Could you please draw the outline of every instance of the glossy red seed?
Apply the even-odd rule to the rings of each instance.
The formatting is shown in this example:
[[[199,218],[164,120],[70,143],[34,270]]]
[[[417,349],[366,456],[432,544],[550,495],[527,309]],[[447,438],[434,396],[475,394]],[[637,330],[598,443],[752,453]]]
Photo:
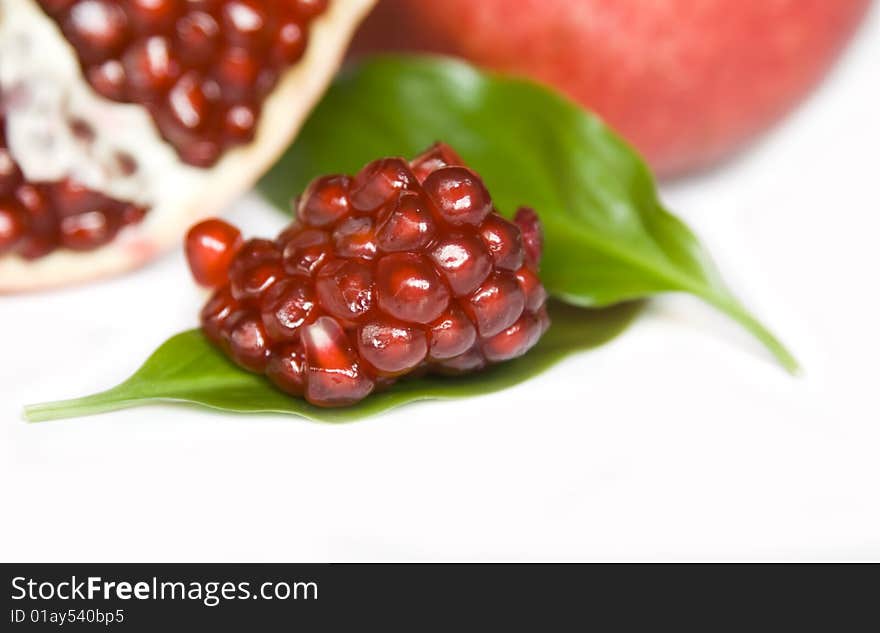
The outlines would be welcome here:
[[[19,204],[12,200],[0,200],[0,254],[11,251],[25,237],[28,227],[28,219],[26,214]]]
[[[373,277],[371,269],[354,260],[333,260],[324,264],[318,271],[315,282],[315,287],[322,307],[331,315],[348,321],[355,320],[368,312],[373,306]]]
[[[138,98],[146,101],[155,100],[171,88],[180,73],[180,66],[172,51],[170,43],[164,36],[152,36],[136,42],[127,50],[122,60],[130,92]]]
[[[464,167],[443,167],[431,173],[423,183],[424,190],[443,220],[454,226],[468,225],[475,226],[480,224],[492,210],[491,198],[482,181],[475,173]]]
[[[392,201],[402,191],[412,187],[416,183],[416,179],[406,162],[399,158],[387,158],[374,161],[368,164],[360,170],[351,183],[349,197],[352,208],[357,212],[366,213],[373,213]]]
[[[4,197],[13,193],[15,189],[22,181],[22,176],[18,166],[7,149],[0,147],[0,197]]]
[[[348,217],[339,223],[333,233],[333,239],[335,254],[340,257],[347,258],[353,258],[372,259],[376,256],[377,250],[376,236],[373,230],[373,220],[368,217]]]
[[[330,236],[324,231],[313,229],[300,230],[293,236],[286,240],[283,252],[284,269],[289,274],[297,274],[311,276],[326,260],[330,251]]]
[[[198,223],[189,230],[185,239],[185,253],[192,274],[197,283],[206,287],[219,287],[228,280],[230,266],[234,257],[243,244],[241,233],[237,228],[221,220],[214,218]]]
[[[524,266],[514,273],[525,297],[525,301],[526,309],[533,312],[537,311],[546,301],[548,296],[536,273],[528,267]]]
[[[106,199],[100,194],[74,179],[69,178],[53,184],[50,188],[50,195],[53,205],[60,216],[74,215],[96,210],[101,207]]]
[[[518,227],[496,213],[491,213],[480,226],[480,235],[491,255],[496,268],[504,270],[515,271],[522,266],[524,259],[524,252],[521,233]]]
[[[428,347],[426,331],[418,327],[386,318],[380,318],[369,321],[357,329],[357,349],[363,359],[383,375],[392,376],[407,372],[415,367],[425,359]]]
[[[86,63],[102,61],[119,51],[123,45],[127,36],[127,21],[125,15],[117,3],[106,0],[84,0],[73,5],[63,22],[63,29],[65,34],[75,47]]]
[[[469,350],[458,356],[438,362],[433,365],[433,371],[443,374],[456,375],[474,372],[481,370],[486,367],[487,363],[484,357],[476,345]]]
[[[175,25],[176,44],[175,49],[184,63],[203,69],[215,57],[221,43],[220,28],[213,16],[203,11],[192,11],[181,18]]]
[[[127,80],[124,67],[119,61],[112,59],[102,63],[88,68],[86,72],[87,78],[91,86],[101,95],[109,99],[120,101],[125,99],[127,94]]]
[[[357,361],[357,356],[339,322],[329,316],[322,316],[313,323],[303,327],[302,338],[308,369],[307,385],[305,394],[308,401],[319,406],[343,406],[355,403],[368,395],[373,390],[373,382]]]
[[[249,313],[243,313],[232,326],[228,338],[229,352],[233,360],[242,367],[250,371],[261,373],[266,369],[270,353],[269,341],[262,323],[258,317]]]
[[[230,270],[230,275],[234,275],[244,271],[260,263],[273,262],[278,262],[281,258],[281,254],[277,246],[273,241],[264,239],[250,239],[245,242],[234,258]]]
[[[222,50],[214,68],[213,76],[220,86],[224,98],[228,100],[245,100],[255,85],[259,74],[260,68],[258,60],[245,48],[231,47]]]
[[[481,337],[491,337],[512,325],[522,313],[525,306],[525,298],[516,279],[511,273],[503,272],[496,272],[474,292],[463,307],[475,323]]]
[[[430,256],[435,265],[443,274],[453,292],[457,296],[469,295],[487,278],[492,269],[492,259],[482,241],[476,236],[469,234],[453,234],[438,241],[431,251]]]
[[[237,46],[253,48],[261,48],[267,44],[271,33],[271,18],[265,3],[254,0],[228,0],[222,4],[221,12],[223,33],[227,41]]]
[[[24,184],[15,189],[15,198],[26,212],[28,217],[28,231],[17,247],[17,252],[26,259],[35,259],[43,256],[53,251],[58,244],[58,225],[57,218],[51,206],[48,195],[40,185]]]
[[[110,209],[101,209],[65,216],[60,219],[59,234],[60,244],[66,248],[77,251],[85,251],[92,250],[111,241],[119,227],[119,219]]]
[[[215,291],[201,311],[200,318],[203,330],[208,338],[218,344],[225,344],[225,333],[228,329],[230,317],[240,311],[241,305],[232,295],[228,284]]]
[[[168,110],[173,124],[189,133],[199,129],[204,126],[210,105],[210,99],[205,90],[203,77],[197,72],[191,71],[182,76],[175,84],[168,94],[167,102]]]
[[[515,215],[514,222],[520,229],[526,256],[531,263],[536,267],[540,261],[543,247],[543,237],[539,218],[533,209],[526,207],[520,207]]]
[[[123,0],[122,5],[129,18],[129,23],[135,31],[147,33],[169,29],[179,16],[184,2],[180,0]]]
[[[258,301],[267,290],[284,277],[284,272],[280,262],[272,261],[257,264],[243,271],[232,275],[231,280],[231,287],[233,296],[240,301]]]
[[[296,209],[298,217],[303,223],[316,227],[325,227],[338,221],[349,214],[350,206],[348,196],[351,180],[348,176],[328,176],[315,179],[307,188],[300,198]]]
[[[282,64],[290,64],[300,59],[306,48],[307,42],[307,37],[306,32],[302,24],[296,20],[296,18],[292,17],[282,22],[279,29],[271,50],[271,57],[275,63]]]
[[[464,162],[456,152],[447,144],[437,142],[410,162],[411,169],[417,177],[419,182],[424,182],[425,178],[431,173],[442,167],[451,166],[463,166]]]
[[[442,360],[451,358],[462,354],[472,346],[476,339],[476,328],[461,309],[454,303],[441,317],[431,324],[430,337],[430,348],[429,355],[432,360]]]
[[[224,119],[224,131],[227,138],[234,139],[238,141],[245,142],[252,140],[255,136],[257,119],[257,114],[252,106],[240,104],[231,107],[226,113]]]
[[[273,341],[291,341],[298,340],[301,327],[316,318],[317,296],[306,277],[295,276],[281,280],[266,292],[261,301],[261,317],[267,333]]]
[[[427,247],[434,237],[436,230],[436,224],[423,197],[415,193],[408,192],[401,194],[395,206],[387,210],[381,217],[376,234],[376,240],[378,248],[385,252],[419,251]]]
[[[495,335],[484,340],[482,344],[482,350],[487,360],[494,362],[501,362],[515,358],[524,354],[536,344],[542,333],[540,323],[531,313],[525,312],[514,324]]]
[[[300,342],[281,345],[273,349],[266,370],[266,375],[276,387],[291,395],[298,396],[304,395],[307,370],[304,349]]]
[[[376,288],[379,307],[387,314],[404,321],[427,324],[437,319],[447,308],[450,298],[450,292],[428,260],[421,255],[410,253],[394,253],[383,257],[378,262],[376,270]]]
[[[291,4],[293,5],[295,11],[300,15],[306,18],[313,18],[323,13],[327,8],[329,0],[292,0]]]

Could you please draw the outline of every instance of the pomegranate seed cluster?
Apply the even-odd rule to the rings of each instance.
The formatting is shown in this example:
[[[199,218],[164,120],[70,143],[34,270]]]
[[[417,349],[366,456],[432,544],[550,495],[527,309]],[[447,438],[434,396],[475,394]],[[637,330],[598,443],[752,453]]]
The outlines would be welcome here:
[[[214,164],[226,148],[252,140],[263,100],[274,86],[281,72],[302,58],[306,45],[309,22],[326,10],[327,0],[39,0],[39,4],[60,26],[66,38],[75,49],[87,80],[100,95],[115,101],[145,105],[164,138],[176,148],[182,160],[193,165],[206,167]]]
[[[112,199],[68,179],[55,182],[28,182],[9,151],[6,141],[4,116],[0,115],[0,256],[11,253],[16,253],[27,259],[35,259],[48,254],[60,247],[77,251],[89,251],[112,241],[122,227],[142,221],[147,211],[142,207]]]
[[[407,375],[429,372],[455,374],[480,370],[490,364],[518,357],[534,346],[549,325],[545,304],[547,295],[536,273],[542,245],[536,213],[521,207],[513,223],[498,215],[483,183],[448,146],[437,144],[409,163],[397,157],[370,162],[356,176],[336,175],[317,178],[295,202],[297,220],[274,240],[256,239],[243,242],[238,229],[215,218],[194,226],[186,238],[186,252],[193,275],[200,284],[216,289],[201,312],[202,331],[241,367],[264,374],[281,389],[319,406],[347,406]]]

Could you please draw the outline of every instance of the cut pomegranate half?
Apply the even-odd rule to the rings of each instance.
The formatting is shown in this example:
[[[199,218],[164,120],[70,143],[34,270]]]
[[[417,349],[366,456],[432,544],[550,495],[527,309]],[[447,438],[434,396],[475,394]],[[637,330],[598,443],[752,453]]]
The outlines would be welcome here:
[[[235,197],[246,191],[285,149],[335,73],[354,29],[372,6],[373,0],[3,0],[0,16],[0,292],[14,292],[69,284],[107,276],[144,264],[179,240],[189,225],[201,218],[216,214]]]

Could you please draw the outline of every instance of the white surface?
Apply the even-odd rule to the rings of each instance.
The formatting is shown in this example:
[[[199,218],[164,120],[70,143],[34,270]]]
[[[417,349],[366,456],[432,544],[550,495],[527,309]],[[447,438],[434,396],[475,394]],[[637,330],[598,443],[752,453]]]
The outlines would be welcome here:
[[[787,341],[806,367],[806,376],[795,380],[772,364],[754,342],[693,299],[672,296],[655,302],[631,330],[608,346],[574,357],[523,386],[478,399],[414,405],[359,423],[333,427],[279,416],[239,417],[183,407],[150,407],[74,420],[28,425],[20,417],[22,404],[95,392],[125,378],[169,334],[194,325],[199,295],[190,285],[179,252],[128,278],[52,294],[0,299],[0,508],[0,560],[151,561],[311,561],[411,559],[880,559],[880,405],[878,401],[880,230],[880,122],[880,14],[877,10],[825,87],[758,148],[724,170],[665,189],[665,198],[698,232],[743,300]],[[231,214],[254,233],[275,232],[282,220],[255,198],[247,198]]]

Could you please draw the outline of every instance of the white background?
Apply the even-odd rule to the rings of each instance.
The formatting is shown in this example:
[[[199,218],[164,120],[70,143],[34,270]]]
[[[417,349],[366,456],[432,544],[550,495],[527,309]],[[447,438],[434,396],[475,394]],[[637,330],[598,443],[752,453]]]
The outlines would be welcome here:
[[[234,416],[186,407],[155,406],[61,422],[26,424],[20,416],[23,404],[93,393],[125,379],[167,335],[195,325],[200,296],[189,281],[180,252],[123,279],[49,294],[0,298],[0,561],[302,561],[452,559],[880,559],[880,299],[880,12],[875,9],[859,36],[822,89],[753,151],[721,170],[664,188],[664,199],[701,235],[737,293],[794,349],[807,371],[794,379],[772,363],[754,342],[692,298],[674,296],[655,301],[632,329],[606,347],[570,358],[546,374],[505,392],[464,401],[416,404],[361,422],[336,427],[276,416]],[[256,234],[275,233],[283,220],[253,195],[236,204],[230,216]]]

